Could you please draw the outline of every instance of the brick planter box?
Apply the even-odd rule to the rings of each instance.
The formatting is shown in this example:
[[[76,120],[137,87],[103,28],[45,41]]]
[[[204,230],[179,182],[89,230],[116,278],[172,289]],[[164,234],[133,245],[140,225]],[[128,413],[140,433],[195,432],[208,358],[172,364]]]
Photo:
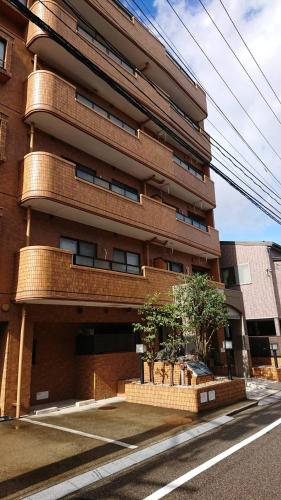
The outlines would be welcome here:
[[[281,381],[281,368],[276,368],[272,366],[268,365],[270,366],[261,366],[253,367],[252,370],[252,376],[254,377],[268,379],[268,380]]]
[[[231,381],[223,379],[224,380],[217,380],[203,384],[190,386],[181,386],[155,385],[148,383],[140,384],[139,381],[131,380],[119,381],[118,388],[118,394],[126,397],[128,402],[150,405],[154,406],[184,410],[196,413],[206,410],[228,405],[246,398],[245,381],[241,379],[236,379]]]
[[[170,378],[170,364],[158,361],[154,363],[154,382],[156,385],[161,384],[169,384]],[[195,376],[192,373],[192,371],[185,368],[184,371],[184,383],[187,385],[197,385],[215,380],[213,375]],[[174,368],[174,383],[180,385],[181,383],[181,373],[180,364],[176,364]],[[150,377],[149,366],[145,361],[144,366],[144,374],[145,382],[150,382]]]

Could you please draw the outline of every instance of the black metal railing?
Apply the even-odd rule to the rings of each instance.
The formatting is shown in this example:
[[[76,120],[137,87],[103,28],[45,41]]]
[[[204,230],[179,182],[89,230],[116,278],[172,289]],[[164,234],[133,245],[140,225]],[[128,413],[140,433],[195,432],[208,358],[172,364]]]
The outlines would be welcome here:
[[[73,254],[73,264],[82,266],[95,268],[124,273],[139,275],[141,274],[141,267],[139,266],[129,264],[120,262],[107,260],[94,257],[90,257]]]
[[[205,232],[208,232],[208,229],[206,225],[199,221],[189,216],[183,214],[179,212],[176,212],[176,219],[192,225],[197,228]]]
[[[82,166],[78,164],[76,167],[76,177],[113,192],[125,197],[131,200],[139,202],[140,198],[139,193],[133,188],[117,181],[109,181],[101,177],[96,176],[94,171],[86,167]]]

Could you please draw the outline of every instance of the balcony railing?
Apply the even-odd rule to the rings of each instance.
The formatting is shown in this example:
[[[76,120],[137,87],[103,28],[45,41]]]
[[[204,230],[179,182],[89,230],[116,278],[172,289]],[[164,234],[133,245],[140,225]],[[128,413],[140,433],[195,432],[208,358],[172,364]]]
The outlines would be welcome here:
[[[185,223],[190,224],[198,229],[199,229],[205,232],[208,232],[208,227],[204,224],[197,220],[189,216],[183,214],[179,212],[176,212],[176,219]]]
[[[113,192],[137,202],[140,201],[140,197],[136,189],[130,187],[124,184],[120,183],[116,181],[109,181],[101,177],[96,176],[94,171],[77,163],[76,168],[76,177],[86,181]]]
[[[173,161],[175,161],[179,166],[183,168],[187,171],[191,173],[198,178],[202,180],[204,179],[204,174],[198,169],[192,165],[179,158],[178,156],[174,155],[173,156]]]
[[[155,238],[172,241],[173,249],[199,255],[203,252],[211,258],[220,254],[219,240],[217,231],[210,226],[207,230],[194,222],[177,213],[175,208],[142,194],[139,199],[132,199],[132,193],[127,192],[127,196],[123,196],[127,188],[124,184],[122,189],[112,183],[110,191],[110,183],[99,178],[94,182],[95,173],[89,169],[91,178],[83,179],[75,175],[77,166],[75,163],[46,152],[34,152],[25,156],[22,172],[22,187],[20,195],[20,202],[37,210],[46,212],[50,214],[58,215],[63,204],[65,218],[112,232],[118,232],[125,236],[136,238],[145,241]]]
[[[150,267],[142,267],[142,274],[133,274],[105,269],[86,267],[73,264],[71,252],[57,248],[42,246],[29,246],[21,249],[17,256],[15,290],[15,298],[16,302],[39,303],[49,303],[80,304],[96,305],[105,304],[115,306],[138,307],[146,301],[147,297],[157,292],[159,293],[159,302],[165,302],[170,301],[170,291],[174,285],[181,283],[181,277],[175,273]]]
[[[132,265],[125,263],[114,261],[107,260],[93,257],[86,257],[79,255],[73,254],[73,265],[79,265],[87,267],[90,267],[112,271],[125,273],[137,275],[141,274],[141,266]]]

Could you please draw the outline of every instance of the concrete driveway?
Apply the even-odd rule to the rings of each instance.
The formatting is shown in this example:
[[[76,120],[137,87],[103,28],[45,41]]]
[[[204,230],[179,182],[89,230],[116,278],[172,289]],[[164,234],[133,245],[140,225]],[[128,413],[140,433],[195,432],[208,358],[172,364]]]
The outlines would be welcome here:
[[[50,483],[57,482],[82,471],[87,471],[97,464],[106,462],[113,458],[117,458],[131,452],[132,449],[141,448],[166,436],[193,425],[204,419],[188,412],[123,402],[98,408],[65,414],[41,417],[32,417],[0,423],[1,462],[0,473],[0,498],[18,498],[32,491],[46,487]]]

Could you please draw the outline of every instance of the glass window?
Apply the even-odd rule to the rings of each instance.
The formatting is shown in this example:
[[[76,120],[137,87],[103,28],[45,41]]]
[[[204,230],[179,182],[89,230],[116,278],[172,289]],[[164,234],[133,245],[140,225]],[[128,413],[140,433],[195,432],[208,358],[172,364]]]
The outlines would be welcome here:
[[[78,250],[78,242],[75,240],[69,238],[61,237],[60,240],[60,248],[67,250],[69,250],[74,254],[76,254]]]
[[[105,180],[106,179],[103,179],[99,177],[95,177],[94,180],[94,184],[95,184],[106,189],[110,189],[110,182]]]
[[[125,263],[126,261],[126,252],[125,252],[121,250],[114,249],[113,254],[113,260],[114,262]]]
[[[82,179],[92,183],[94,182],[95,171],[92,170],[86,167],[78,166],[76,168],[76,176]]]
[[[113,254],[113,258],[112,269],[116,271],[129,273],[134,274],[140,274],[140,255],[132,252],[128,252],[118,249],[114,249]]]
[[[250,284],[251,282],[251,277],[250,268],[248,263],[244,263],[246,264],[239,264],[237,267],[238,280],[240,285],[245,284]]]
[[[93,257],[95,256],[95,246],[94,244],[82,241],[80,241],[79,244],[79,254],[84,256]]]
[[[92,106],[94,110],[95,111],[99,114],[105,117],[106,118],[110,117],[109,116],[109,113],[105,110],[99,106],[94,103],[93,102],[93,106]]]
[[[93,267],[93,258],[89,257],[86,257],[82,255],[75,255],[74,263],[77,265],[85,266],[89,267]]]
[[[5,60],[6,46],[6,41],[0,39],[0,67],[3,68],[4,68],[5,64]]]
[[[128,252],[127,253],[127,264],[129,264],[135,266],[139,266],[139,255],[134,253]]]
[[[81,103],[93,109],[93,104],[91,100],[82,95],[78,93],[76,95],[76,99]]]
[[[93,36],[85,29],[80,25],[78,23],[77,28],[78,33],[79,33],[86,39],[91,42],[93,41]]]
[[[94,267],[102,269],[105,269],[110,270],[111,268],[111,263],[112,262],[101,259],[95,259],[94,262]]]
[[[180,273],[183,273],[183,264],[181,263],[176,262],[172,261],[168,261],[167,263],[167,267],[169,271]]]

